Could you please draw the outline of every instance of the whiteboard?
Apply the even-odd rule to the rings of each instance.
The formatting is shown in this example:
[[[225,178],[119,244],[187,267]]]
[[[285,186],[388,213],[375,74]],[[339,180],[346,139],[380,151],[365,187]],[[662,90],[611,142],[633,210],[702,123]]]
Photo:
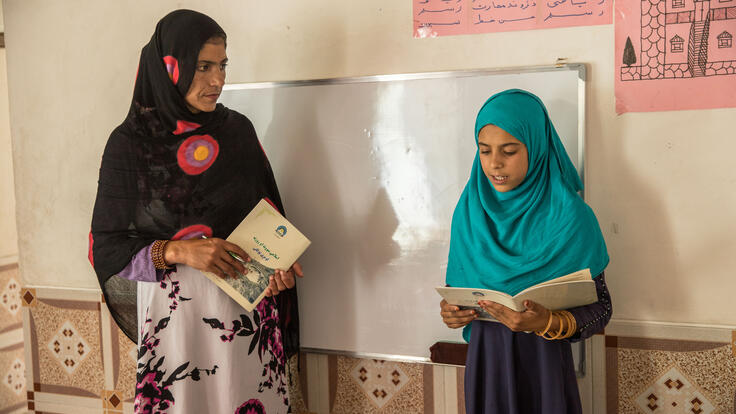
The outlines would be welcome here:
[[[427,361],[430,346],[438,341],[461,341],[460,330],[447,329],[439,315],[440,298],[433,288],[444,284],[453,209],[469,175],[476,150],[473,129],[477,112],[490,95],[509,88],[527,89],[542,98],[571,158],[583,177],[584,87],[585,65],[579,64],[555,67],[410,74],[307,81],[234,84],[225,87],[219,102],[247,116],[253,123],[273,167],[289,220],[313,242],[300,260],[307,276],[298,282],[301,344],[307,350],[418,361]]]

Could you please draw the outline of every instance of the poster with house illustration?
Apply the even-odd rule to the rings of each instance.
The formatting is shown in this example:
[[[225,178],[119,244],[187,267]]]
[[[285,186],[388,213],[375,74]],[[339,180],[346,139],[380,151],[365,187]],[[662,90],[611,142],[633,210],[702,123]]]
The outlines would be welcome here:
[[[736,45],[733,40],[736,33],[736,0],[620,0],[615,3],[615,81],[616,109],[617,113],[727,107],[736,107]]]

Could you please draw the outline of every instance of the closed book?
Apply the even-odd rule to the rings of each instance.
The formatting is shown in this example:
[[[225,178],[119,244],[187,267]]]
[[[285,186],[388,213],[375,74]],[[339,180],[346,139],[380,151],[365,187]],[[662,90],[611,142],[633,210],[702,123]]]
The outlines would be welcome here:
[[[276,269],[288,270],[307,248],[311,242],[267,201],[263,198],[236,228],[226,240],[239,246],[250,256],[251,261],[242,261],[247,270],[245,274],[239,272],[235,278],[228,277],[222,278],[210,272],[203,272],[208,278],[248,311],[252,311],[265,296],[265,292],[269,284],[269,278]]]

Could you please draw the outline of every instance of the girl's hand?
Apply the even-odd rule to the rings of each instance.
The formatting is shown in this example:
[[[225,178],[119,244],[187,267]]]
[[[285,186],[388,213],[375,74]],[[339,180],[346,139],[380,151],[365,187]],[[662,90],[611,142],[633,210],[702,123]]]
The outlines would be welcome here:
[[[460,310],[458,306],[449,304],[443,299],[440,303],[441,310],[440,314],[445,324],[450,328],[454,329],[463,327],[477,318],[477,313],[473,310]]]
[[[302,278],[304,275],[301,265],[296,261],[289,270],[285,271],[276,269],[274,274],[270,276],[269,286],[266,290],[266,296],[273,296],[278,295],[280,291],[281,291],[295,287],[295,276]]]
[[[169,265],[179,263],[184,264],[202,271],[211,272],[222,278],[237,277],[237,271],[246,275],[247,271],[243,264],[231,256],[228,251],[235,253],[247,262],[251,260],[244,250],[238,246],[225,240],[217,238],[210,238],[206,239],[194,239],[169,241],[166,245],[163,253],[165,262]]]
[[[546,328],[551,312],[542,306],[532,301],[528,300],[524,302],[526,310],[521,312],[517,312],[507,307],[492,301],[478,301],[479,305],[500,322],[507,326],[512,332],[531,331],[541,331]]]

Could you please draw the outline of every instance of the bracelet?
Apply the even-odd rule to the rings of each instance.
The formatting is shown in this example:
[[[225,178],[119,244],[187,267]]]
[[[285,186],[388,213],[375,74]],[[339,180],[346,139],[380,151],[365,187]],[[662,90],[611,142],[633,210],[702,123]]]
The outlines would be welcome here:
[[[555,339],[564,339],[570,336],[569,334],[570,334],[572,326],[573,321],[572,323],[571,317],[567,316],[569,315],[564,312],[566,311],[560,311],[559,310],[558,315],[560,318],[565,320],[565,329],[563,333],[557,338]]]
[[[552,324],[553,312],[550,312],[546,326],[543,331],[536,331],[535,334],[539,336],[544,336],[549,330]]]
[[[547,326],[544,331],[536,332],[536,334],[548,340],[564,339],[573,335],[576,330],[576,325],[574,317],[567,311],[555,311],[550,313],[550,317]],[[549,332],[553,316],[557,318],[559,322],[559,329],[555,332]]]
[[[167,265],[164,259],[163,255],[164,249],[169,240],[155,240],[152,245],[150,251],[151,259],[154,265],[155,269],[161,270],[166,269],[171,269],[172,267]]]
[[[565,320],[561,315],[559,312],[555,311],[552,315],[556,316],[559,321],[560,327],[559,325],[559,329],[554,335],[550,336],[546,336],[552,334],[549,332],[545,335],[542,337],[549,340],[553,340],[562,338],[563,334],[564,333],[566,329]]]
[[[577,325],[576,320],[572,314],[568,311],[561,311],[560,313],[566,317],[568,321],[568,328],[563,338],[564,339],[572,337],[577,331]]]

